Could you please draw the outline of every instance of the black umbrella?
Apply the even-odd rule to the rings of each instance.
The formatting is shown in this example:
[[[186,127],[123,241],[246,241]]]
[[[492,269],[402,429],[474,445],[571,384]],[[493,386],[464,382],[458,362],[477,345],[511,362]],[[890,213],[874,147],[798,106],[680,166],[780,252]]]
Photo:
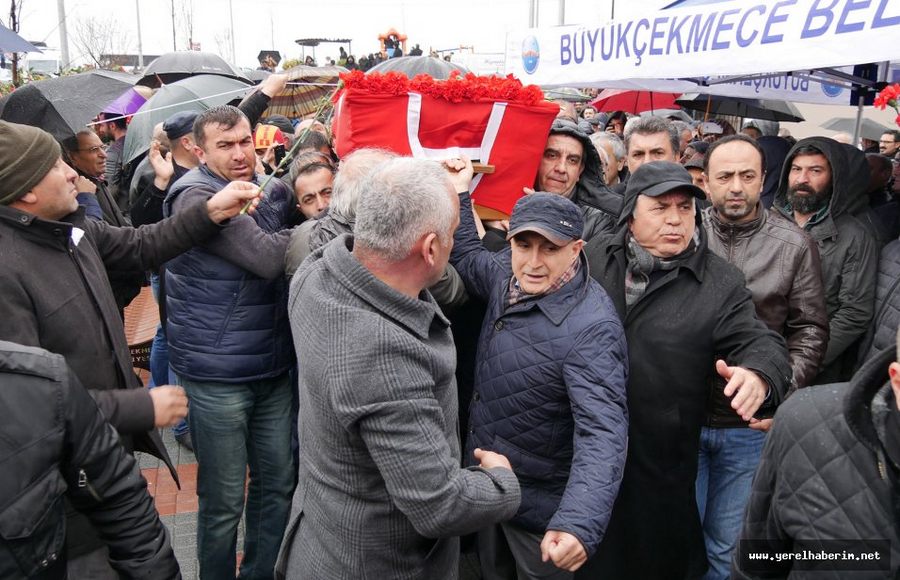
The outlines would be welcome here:
[[[686,109],[701,111],[708,111],[711,116],[733,116],[773,121],[800,122],[805,120],[797,108],[789,102],[777,100],[750,99],[692,93],[686,93],[674,101],[680,106]]]
[[[99,70],[45,80],[32,82],[14,91],[0,100],[0,119],[39,127],[47,131],[59,140],[71,137],[83,129],[110,103],[120,96],[133,85],[137,77],[130,74]]]
[[[154,126],[178,112],[187,111],[201,112],[215,106],[226,104],[232,101],[240,101],[247,91],[253,88],[248,82],[217,75],[195,75],[162,87],[135,113],[129,126],[123,152],[123,162],[128,163],[149,148]]]
[[[248,80],[241,73],[217,54],[195,51],[177,51],[162,55],[149,64],[144,70],[144,74],[136,84],[143,85],[154,88],[180,80],[197,74],[218,75],[241,80]]]
[[[426,56],[406,56],[388,59],[371,68],[368,72],[386,73],[390,71],[400,72],[411,78],[419,74],[427,74],[438,80],[447,79],[454,70],[464,74],[470,72],[465,67],[437,58]]]

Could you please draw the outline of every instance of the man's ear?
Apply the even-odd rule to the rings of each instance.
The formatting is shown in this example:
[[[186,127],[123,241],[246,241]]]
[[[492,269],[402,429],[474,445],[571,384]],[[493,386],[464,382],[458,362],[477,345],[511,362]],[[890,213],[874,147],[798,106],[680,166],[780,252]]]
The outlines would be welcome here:
[[[38,203],[38,197],[33,191],[30,191],[16,201],[24,204],[31,205]]]
[[[193,151],[195,155],[202,164],[205,164],[205,154],[202,148],[195,144],[193,147]]]
[[[900,410],[900,363],[894,362],[889,365],[888,371],[891,385],[894,395],[896,405]]]
[[[428,266],[436,266],[438,248],[440,241],[436,233],[430,233],[421,238],[421,254],[423,259]]]

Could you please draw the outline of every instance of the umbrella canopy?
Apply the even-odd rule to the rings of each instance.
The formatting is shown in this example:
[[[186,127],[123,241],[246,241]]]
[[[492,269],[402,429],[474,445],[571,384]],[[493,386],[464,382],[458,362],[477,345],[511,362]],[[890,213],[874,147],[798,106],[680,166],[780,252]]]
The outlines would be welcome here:
[[[1,24],[0,25],[0,52],[40,52],[40,50],[17,34],[17,33]]]
[[[102,112],[123,116],[131,115],[139,109],[147,100],[144,96],[133,87],[131,87],[120,96],[104,107]]]
[[[676,109],[675,100],[679,95],[675,93],[670,93],[643,91],[633,91],[610,89],[604,89],[590,104],[602,112],[624,111],[628,113],[637,114],[647,111],[655,111],[659,109]]]
[[[650,116],[655,116],[691,123],[693,120],[689,114],[680,109],[655,109],[642,112],[639,116],[643,117]]]
[[[874,141],[878,141],[883,133],[891,129],[867,118],[863,118],[860,130],[860,137]],[[855,118],[833,118],[820,125],[823,128],[835,131],[848,133],[853,135],[856,127],[857,119]]]
[[[429,56],[407,56],[388,59],[371,68],[368,72],[386,73],[390,71],[401,72],[411,79],[418,74],[427,74],[438,80],[447,79],[453,71],[459,71],[463,74],[470,72],[466,68],[460,65]]]
[[[283,72],[287,76],[288,82],[285,90],[270,100],[266,115],[282,115],[289,118],[302,118],[317,111],[323,98],[329,97],[336,88],[341,73],[348,72],[346,68],[339,66],[329,66],[317,67],[298,65]]]
[[[583,93],[578,89],[567,87],[563,87],[559,88],[548,89],[543,91],[546,99],[549,100],[563,101],[575,103],[587,102],[592,99],[590,96]]]
[[[98,70],[33,82],[17,89],[0,100],[0,119],[39,127],[49,132],[58,140],[63,140],[84,129],[110,103],[132,86],[137,77],[129,74]]]
[[[702,111],[708,111],[710,115],[723,116],[733,116],[773,121],[801,122],[805,120],[797,108],[789,102],[776,100],[750,99],[688,93],[676,100],[677,104],[686,109]]]
[[[255,84],[258,84],[264,80],[272,74],[270,71],[259,69],[242,68],[240,69],[240,73],[247,79]]]
[[[214,75],[196,75],[161,87],[135,114],[127,132],[123,155],[123,161],[127,164],[149,148],[154,126],[158,123],[163,122],[175,113],[185,111],[204,111],[212,107],[229,103],[233,100],[240,100],[245,92],[254,88],[245,81]]]
[[[177,51],[162,55],[149,64],[145,69],[143,75],[137,84],[148,86],[154,88],[180,80],[197,74],[216,75],[242,80],[247,80],[242,74],[217,54],[195,51]]]

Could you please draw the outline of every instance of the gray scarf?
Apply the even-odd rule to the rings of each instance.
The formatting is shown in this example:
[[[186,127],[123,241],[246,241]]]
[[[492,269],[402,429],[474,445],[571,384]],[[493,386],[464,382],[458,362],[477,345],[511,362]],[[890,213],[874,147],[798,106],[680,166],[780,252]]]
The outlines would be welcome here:
[[[627,264],[625,278],[625,289],[626,311],[630,311],[633,307],[645,293],[650,281],[651,273],[658,271],[669,271],[681,265],[697,248],[699,241],[699,228],[696,228],[693,238],[685,250],[672,258],[664,259],[653,255],[639,245],[630,232],[626,234],[626,252]]]

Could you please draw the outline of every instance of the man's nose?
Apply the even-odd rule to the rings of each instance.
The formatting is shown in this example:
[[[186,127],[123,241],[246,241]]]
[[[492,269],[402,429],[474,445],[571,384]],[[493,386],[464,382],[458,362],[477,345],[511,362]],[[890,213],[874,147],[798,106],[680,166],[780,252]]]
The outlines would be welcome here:
[[[676,206],[669,209],[666,213],[666,223],[672,225],[677,225],[681,224],[682,220],[682,216],[679,208]]]

